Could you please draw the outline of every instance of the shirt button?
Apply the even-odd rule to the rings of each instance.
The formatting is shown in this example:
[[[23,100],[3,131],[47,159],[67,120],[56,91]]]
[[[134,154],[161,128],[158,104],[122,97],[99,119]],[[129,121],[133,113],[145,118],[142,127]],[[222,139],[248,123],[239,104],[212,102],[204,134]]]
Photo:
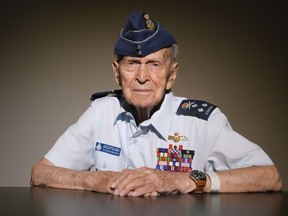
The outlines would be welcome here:
[[[104,164],[103,163],[102,168],[106,169],[106,164]]]
[[[138,141],[139,140],[135,139],[132,141],[136,144]]]

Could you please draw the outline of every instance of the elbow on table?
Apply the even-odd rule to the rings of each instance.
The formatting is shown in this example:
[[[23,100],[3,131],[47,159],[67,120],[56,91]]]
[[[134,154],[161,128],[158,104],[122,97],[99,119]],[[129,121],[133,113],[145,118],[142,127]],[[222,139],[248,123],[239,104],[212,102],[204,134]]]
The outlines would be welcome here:
[[[41,172],[41,166],[40,166],[37,164],[36,164],[32,167],[31,171],[30,182],[30,186],[33,187],[40,186],[39,182],[38,184],[39,180],[39,176]]]
[[[271,190],[274,191],[281,191],[283,188],[283,183],[279,172],[277,168],[275,167],[277,166],[271,166],[271,178],[273,181],[271,185]]]
[[[45,178],[46,175],[47,178],[47,174],[45,175],[45,169],[46,169],[53,164],[45,158],[42,158],[39,162],[34,165],[31,170],[30,185],[31,186],[40,186],[44,187],[45,185],[42,181],[41,179]]]

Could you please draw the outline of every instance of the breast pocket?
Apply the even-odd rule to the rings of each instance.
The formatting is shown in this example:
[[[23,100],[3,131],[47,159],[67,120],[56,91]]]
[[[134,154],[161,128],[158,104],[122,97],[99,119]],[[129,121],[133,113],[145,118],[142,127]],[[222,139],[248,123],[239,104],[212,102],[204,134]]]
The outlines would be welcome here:
[[[97,142],[95,145],[94,150],[93,156],[94,160],[94,163],[96,170],[107,171],[120,171],[128,166],[127,165],[125,158],[124,158],[120,148],[116,147],[110,145]]]

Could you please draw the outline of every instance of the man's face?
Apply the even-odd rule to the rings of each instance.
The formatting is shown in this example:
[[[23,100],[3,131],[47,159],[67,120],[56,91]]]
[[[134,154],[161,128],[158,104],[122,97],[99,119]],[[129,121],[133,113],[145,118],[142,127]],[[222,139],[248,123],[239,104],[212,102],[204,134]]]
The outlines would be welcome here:
[[[137,109],[151,109],[160,103],[165,93],[165,90],[171,88],[176,79],[176,73],[178,64],[173,61],[170,56],[171,48],[165,48],[153,53],[152,53],[144,57],[133,57],[125,56],[120,62],[114,61],[112,65],[113,67],[116,82],[121,86],[124,96],[127,102],[132,105]]]

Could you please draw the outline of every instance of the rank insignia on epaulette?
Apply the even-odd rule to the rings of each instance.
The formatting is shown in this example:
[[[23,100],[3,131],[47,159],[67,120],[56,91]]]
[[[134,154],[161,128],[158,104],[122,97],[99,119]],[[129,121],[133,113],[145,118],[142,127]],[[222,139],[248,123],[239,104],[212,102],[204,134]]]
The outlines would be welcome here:
[[[213,111],[217,106],[214,105],[204,101],[196,100],[183,100],[179,106],[177,110],[177,114],[179,115],[194,116],[201,119],[206,120],[208,120],[209,117]]]
[[[183,141],[187,141],[189,139],[185,136],[180,136],[178,132],[177,132],[173,135],[175,136],[170,135],[168,136],[168,140],[173,140],[175,142]]]

